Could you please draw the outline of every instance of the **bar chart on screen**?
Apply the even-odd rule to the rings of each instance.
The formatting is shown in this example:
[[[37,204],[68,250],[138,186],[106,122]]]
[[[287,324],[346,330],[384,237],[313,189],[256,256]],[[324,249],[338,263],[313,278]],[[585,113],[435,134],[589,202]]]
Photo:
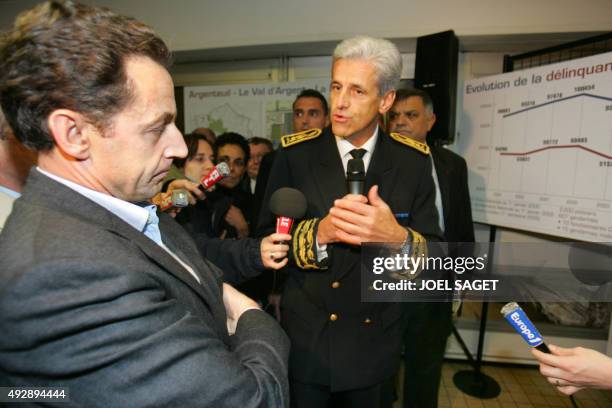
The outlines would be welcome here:
[[[612,241],[612,52],[591,57],[468,81],[464,86],[461,128],[457,149],[468,161],[470,190],[475,221],[504,226],[586,241]]]

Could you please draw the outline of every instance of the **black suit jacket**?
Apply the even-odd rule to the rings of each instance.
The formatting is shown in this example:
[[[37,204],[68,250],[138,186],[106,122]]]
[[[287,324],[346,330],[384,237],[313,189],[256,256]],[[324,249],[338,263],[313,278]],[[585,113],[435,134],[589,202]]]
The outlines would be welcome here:
[[[369,386],[383,381],[394,375],[400,361],[401,329],[401,307],[397,304],[360,302],[360,248],[342,244],[328,245],[329,268],[325,270],[311,270],[291,269],[282,296],[282,323],[292,342],[290,361],[290,375],[298,381],[331,386],[331,391],[341,391]],[[438,236],[437,215],[434,203],[434,188],[429,157],[393,140],[381,131],[366,176],[366,189],[379,184],[379,194],[395,213],[409,213],[409,218],[400,218],[405,225],[430,238]],[[323,218],[333,205],[334,200],[347,194],[345,174],[334,136],[328,127],[320,137],[277,151],[266,192],[260,224],[264,228],[274,226],[274,217],[266,210],[271,194],[279,188],[287,186],[300,190],[307,198],[307,211],[305,218]],[[334,321],[330,320],[331,313],[339,317]]]
[[[468,184],[467,166],[465,161],[462,157],[451,151],[442,147],[434,146],[431,151],[441,191],[445,230],[444,234],[446,242],[455,242],[460,243],[473,242],[475,240]]]
[[[183,228],[165,214],[160,214],[160,227],[164,242],[175,254],[192,267],[201,280],[201,284],[170,255],[147,237],[104,208],[33,169],[23,196],[19,199],[0,237],[0,340],[0,383],[4,386],[69,386],[72,406],[284,406],[288,405],[288,387],[285,367],[289,344],[285,335],[269,315],[257,310],[248,311],[240,318],[235,335],[228,336],[221,290],[221,271],[200,256],[195,245]]]

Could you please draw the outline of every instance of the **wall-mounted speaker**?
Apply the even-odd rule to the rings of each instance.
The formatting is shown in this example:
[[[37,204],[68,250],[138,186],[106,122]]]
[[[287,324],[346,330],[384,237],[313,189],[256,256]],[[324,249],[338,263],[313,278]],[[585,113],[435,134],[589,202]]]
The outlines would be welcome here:
[[[428,143],[436,145],[453,143],[455,137],[456,101],[459,42],[453,31],[452,30],[416,38],[417,39],[415,70],[415,87],[426,91],[432,98],[437,121],[427,137]]]

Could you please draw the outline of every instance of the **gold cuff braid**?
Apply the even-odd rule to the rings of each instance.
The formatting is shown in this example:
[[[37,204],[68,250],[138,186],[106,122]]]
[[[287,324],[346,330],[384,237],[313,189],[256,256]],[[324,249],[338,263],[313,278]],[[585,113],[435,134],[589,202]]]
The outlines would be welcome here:
[[[411,258],[415,258],[422,257],[426,259],[428,252],[426,239],[419,233],[413,229],[407,228],[408,235],[405,241],[401,244],[400,251],[401,254],[406,255]],[[391,277],[398,279],[403,279],[412,280],[419,276],[422,271],[422,263],[417,270],[411,271],[399,271],[391,273]]]
[[[409,238],[412,242],[406,242],[403,245],[412,244],[412,250],[410,255],[416,257],[418,256],[427,257],[428,249],[426,244],[426,240],[421,234],[414,230],[408,228],[409,235],[407,241]]]
[[[300,221],[295,228],[292,238],[292,250],[294,259],[298,267],[304,269],[320,269],[317,260],[315,232],[319,219],[317,218]]]

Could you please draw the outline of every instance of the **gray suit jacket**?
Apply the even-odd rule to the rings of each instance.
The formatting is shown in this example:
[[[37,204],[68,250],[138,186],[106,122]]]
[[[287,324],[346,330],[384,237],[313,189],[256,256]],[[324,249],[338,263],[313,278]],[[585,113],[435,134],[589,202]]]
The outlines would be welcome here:
[[[273,319],[261,311],[247,311],[240,319],[234,336],[228,336],[221,290],[221,271],[199,255],[196,246],[181,226],[165,215],[160,215],[160,227],[165,244],[194,269],[201,279],[201,284],[157,244],[107,210],[65,186],[33,169],[23,196],[17,200],[0,239],[0,386],[68,386],[73,406],[182,406],[275,407],[288,405],[287,363],[289,346],[286,336]]]

